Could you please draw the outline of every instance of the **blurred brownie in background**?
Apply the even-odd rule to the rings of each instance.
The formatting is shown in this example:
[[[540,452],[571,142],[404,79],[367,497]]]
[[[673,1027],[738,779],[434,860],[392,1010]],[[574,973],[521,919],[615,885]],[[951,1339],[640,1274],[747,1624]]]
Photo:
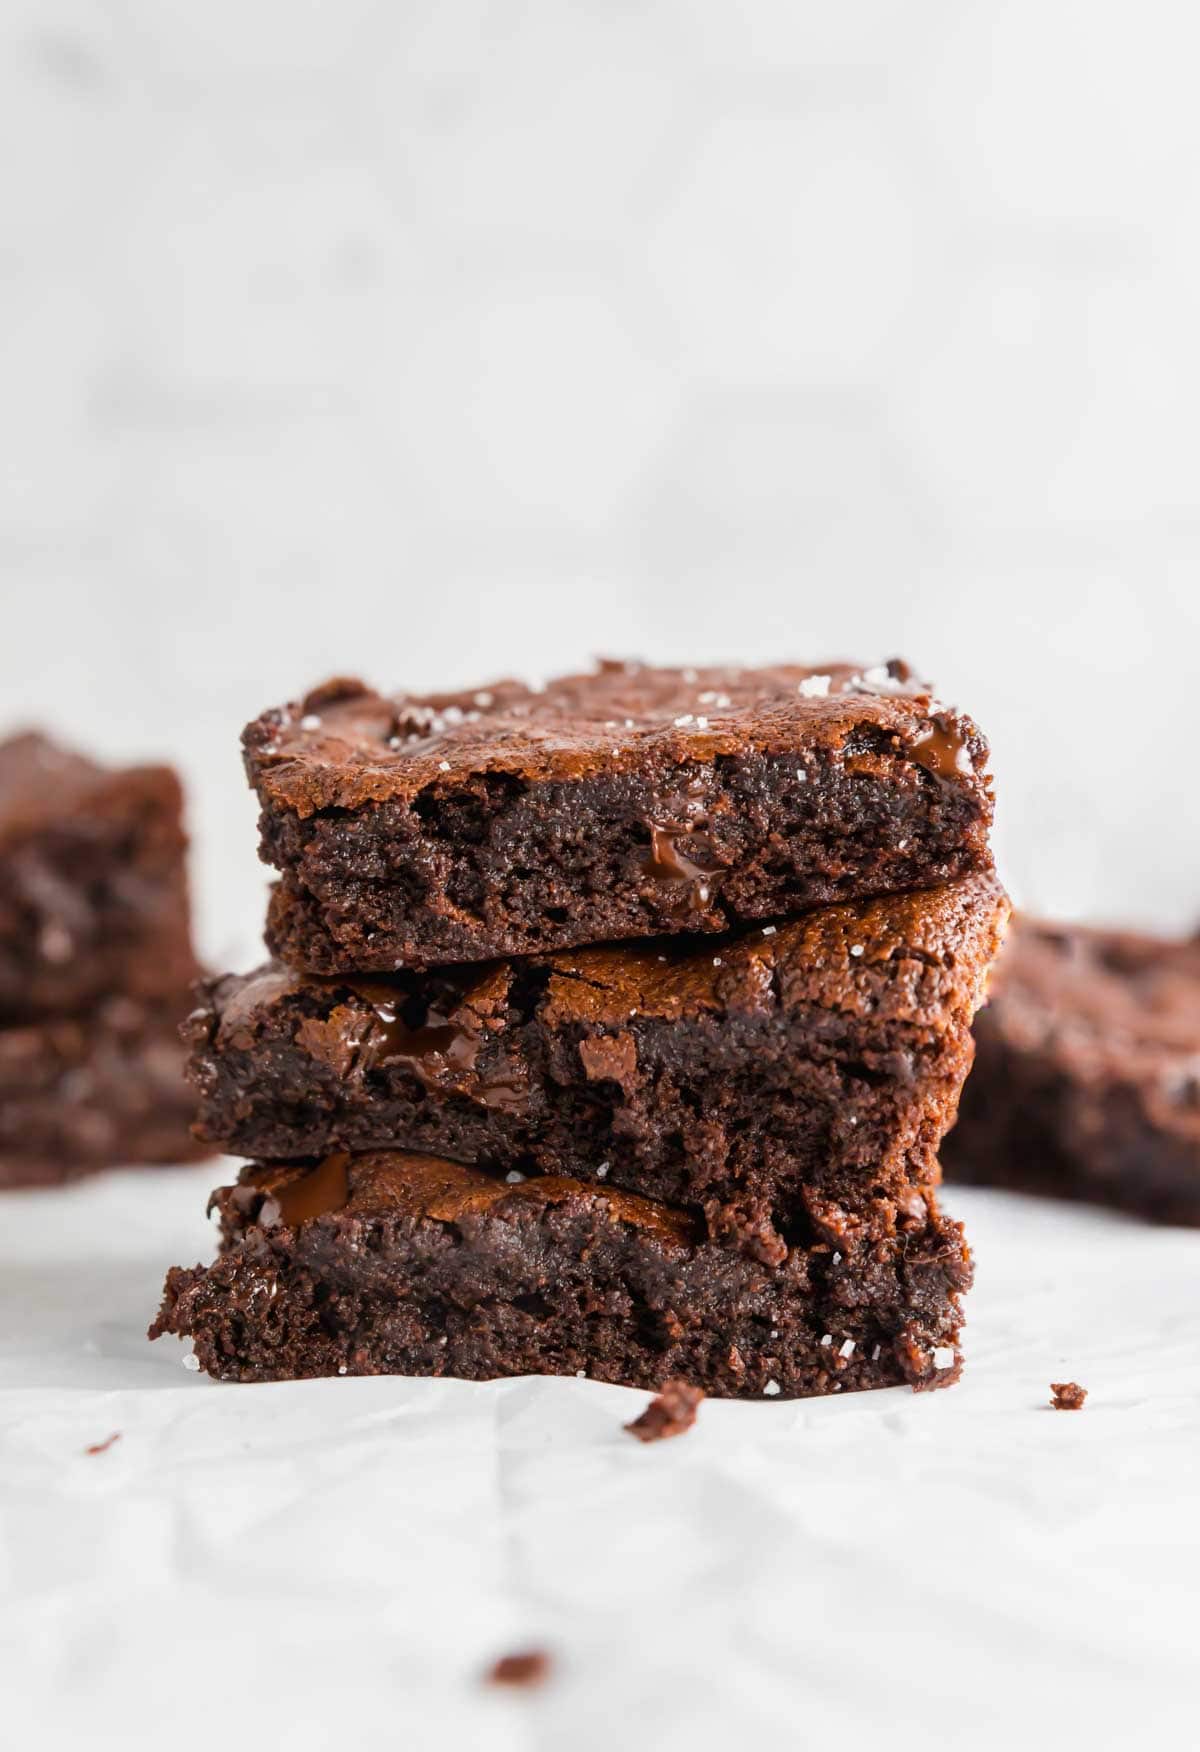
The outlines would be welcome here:
[[[0,1022],[74,1013],[114,991],[146,1000],[183,992],[196,971],[190,935],[181,785],[175,772],[161,764],[109,770],[35,732],[0,741]]]
[[[34,731],[0,742],[0,1187],[51,1183],[104,1167],[129,1163],[182,1161],[206,1154],[188,1133],[193,1106],[185,1081],[179,1028],[191,1005],[190,986],[198,971],[191,939],[182,789],[175,771],[162,764],[108,769]]]
[[[214,1152],[189,1136],[195,1101],[184,1078],[180,1018],[188,997],[179,993],[174,1002],[111,995],[83,1014],[0,1029],[0,1188],[58,1183],[110,1166],[197,1160]]]
[[[1032,1191],[1114,1206],[1154,1220],[1200,1226],[1200,941],[1178,942],[1131,933],[1019,919],[995,969],[990,1003],[976,1021],[977,1063],[963,1094],[958,1123],[943,1144],[946,1179]]]

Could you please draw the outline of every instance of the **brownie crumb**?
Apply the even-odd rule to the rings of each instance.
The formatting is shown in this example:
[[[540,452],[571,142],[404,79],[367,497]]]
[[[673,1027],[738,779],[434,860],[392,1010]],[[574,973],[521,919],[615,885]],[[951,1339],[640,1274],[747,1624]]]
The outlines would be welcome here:
[[[524,1688],[536,1687],[544,1683],[549,1674],[551,1665],[549,1654],[544,1650],[532,1649],[506,1655],[498,1659],[489,1670],[486,1677],[489,1684]]]
[[[639,1417],[624,1427],[641,1442],[650,1442],[680,1435],[687,1432],[695,1423],[699,1406],[705,1396],[701,1390],[682,1381],[674,1380],[667,1382],[661,1392],[650,1401]]]
[[[1074,1382],[1051,1383],[1052,1396],[1051,1405],[1057,1410],[1077,1410],[1082,1408],[1087,1397],[1087,1389]]]
[[[87,1446],[83,1452],[90,1457],[101,1454],[108,1450],[121,1439],[121,1432],[113,1432],[104,1440]]]

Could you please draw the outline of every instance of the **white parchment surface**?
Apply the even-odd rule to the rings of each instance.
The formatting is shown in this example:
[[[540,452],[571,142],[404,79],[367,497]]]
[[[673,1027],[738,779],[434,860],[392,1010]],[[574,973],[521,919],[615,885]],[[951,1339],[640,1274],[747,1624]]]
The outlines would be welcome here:
[[[1200,1553],[1200,1234],[1160,1231],[1096,1212],[955,1190],[947,1202],[965,1220],[978,1257],[963,1383],[922,1397],[901,1389],[814,1402],[706,1403],[687,1437],[643,1447],[621,1430],[646,1396],[572,1379],[480,1384],[392,1379],[233,1387],[187,1371],[177,1340],[144,1341],[165,1267],[211,1257],[204,1198],[222,1174],[211,1165],[166,1174],[116,1174],[64,1192],[4,1195],[0,1211],[0,1744],[13,1748],[570,1748],[575,1752],[638,1748],[1019,1748],[1196,1747]],[[537,1692],[503,1693],[479,1683],[495,1656],[532,1645],[553,1653],[553,1675]],[[1091,1395],[1077,1415],[1047,1409],[1050,1380],[1078,1379]]]

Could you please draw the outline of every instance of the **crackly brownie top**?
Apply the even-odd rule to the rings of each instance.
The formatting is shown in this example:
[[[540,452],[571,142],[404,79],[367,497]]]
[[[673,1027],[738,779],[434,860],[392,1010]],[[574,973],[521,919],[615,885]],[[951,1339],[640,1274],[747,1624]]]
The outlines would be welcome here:
[[[178,789],[174,775],[166,767],[108,768],[34,730],[0,741],[0,844],[7,837],[23,834],[87,810],[103,807],[109,794],[135,778]]]
[[[229,1194],[241,1215],[265,1229],[298,1227],[331,1213],[364,1218],[389,1217],[454,1224],[475,1216],[515,1217],[572,1201],[595,1207],[611,1221],[623,1223],[666,1245],[679,1246],[694,1238],[695,1224],[685,1213],[619,1189],[589,1185],[561,1175],[510,1179],[430,1156],[379,1149],[356,1155],[338,1151],[313,1166],[251,1164]]]
[[[492,773],[529,781],[578,779],[599,772],[659,772],[662,767],[748,754],[854,753],[854,732],[867,729],[896,739],[896,748],[943,780],[985,790],[986,741],[970,719],[939,703],[902,661],[863,668],[844,663],[763,668],[662,668],[604,660],[594,672],[557,679],[539,691],[509,679],[459,693],[384,697],[359,681],[335,679],[287,707],[266,712],[244,732],[247,771],[264,802],[306,815],[326,808],[352,808],[383,800],[410,800],[426,787],[449,788],[473,774]]]
[[[1178,1116],[1188,1110],[1200,1129],[1200,942],[1169,941],[1133,933],[1077,926],[1057,926],[1021,918],[997,969],[997,1000],[990,1023],[1016,1050],[1052,1057],[1083,1079],[1139,1080],[1157,1090]]]
[[[998,948],[1008,915],[1008,901],[994,873],[980,873],[933,889],[823,907],[780,924],[753,927],[730,939],[713,938],[698,949],[675,938],[648,945],[602,946],[561,952],[548,959],[551,973],[544,1013],[552,1021],[577,1019],[609,1025],[621,1025],[633,1014],[673,1020],[718,1011],[750,1012],[813,1005],[861,1018],[899,1019],[940,1029],[956,996],[976,1002],[982,979]]]

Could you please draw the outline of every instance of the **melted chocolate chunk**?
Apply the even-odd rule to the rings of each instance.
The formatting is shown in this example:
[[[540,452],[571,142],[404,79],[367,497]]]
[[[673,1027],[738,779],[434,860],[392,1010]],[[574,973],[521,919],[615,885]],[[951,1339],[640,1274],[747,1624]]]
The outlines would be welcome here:
[[[454,1090],[487,1107],[517,1111],[526,1104],[527,1091],[517,1080],[500,1076],[484,1079],[474,1075],[482,1042],[480,1032],[454,1022],[430,1009],[422,1025],[410,1026],[403,1017],[404,994],[378,981],[352,981],[349,988],[371,1005],[376,1020],[371,1036],[363,1047],[362,1063],[366,1071],[391,1062],[403,1065],[430,1091]]]
[[[294,1227],[345,1208],[351,1196],[348,1152],[339,1152],[327,1157],[310,1171],[297,1178],[273,1187],[262,1203],[257,1219],[261,1228]]]
[[[951,781],[960,779],[972,772],[972,758],[966,739],[956,720],[951,725],[940,719],[933,719],[927,728],[909,741],[909,751],[917,762],[942,780]]]
[[[693,912],[702,912],[709,906],[715,881],[720,875],[722,866],[714,854],[710,843],[702,836],[685,829],[675,829],[648,820],[650,844],[641,862],[644,875],[656,883],[679,887],[681,900]]]

